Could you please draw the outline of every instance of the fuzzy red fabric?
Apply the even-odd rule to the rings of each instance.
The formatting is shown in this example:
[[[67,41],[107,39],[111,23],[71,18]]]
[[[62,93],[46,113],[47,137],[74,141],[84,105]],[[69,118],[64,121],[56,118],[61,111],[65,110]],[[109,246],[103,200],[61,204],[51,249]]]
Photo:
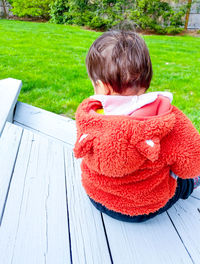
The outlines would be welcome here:
[[[200,175],[200,135],[191,122],[179,109],[171,105],[169,110],[163,114],[157,116],[147,117],[103,115],[96,113],[95,110],[101,107],[101,102],[87,98],[79,106],[76,113],[77,139],[74,149],[75,158],[83,158],[81,163],[82,175],[82,184],[86,192],[91,198],[105,206],[109,209],[124,214],[132,216],[137,215],[148,214],[156,211],[163,207],[175,193],[177,182],[170,174],[171,169],[179,178],[193,178]]]

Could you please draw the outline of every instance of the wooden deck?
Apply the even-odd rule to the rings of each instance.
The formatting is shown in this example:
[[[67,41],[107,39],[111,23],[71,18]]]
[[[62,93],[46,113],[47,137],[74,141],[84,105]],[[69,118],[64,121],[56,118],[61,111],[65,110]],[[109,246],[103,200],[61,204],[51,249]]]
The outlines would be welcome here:
[[[99,212],[90,202],[81,184],[80,160],[75,159],[72,151],[75,140],[76,132],[74,120],[69,119],[29,105],[16,101],[20,88],[20,81],[11,80],[0,81],[0,129],[2,126],[2,133],[0,137],[0,264],[56,264],[66,264],[70,263],[79,264],[144,264],[148,263],[159,264],[200,263],[200,188],[195,191],[189,199],[180,201],[168,211],[147,222],[138,224],[121,222]],[[10,82],[7,86],[5,94],[5,82]],[[15,87],[11,94],[10,86]],[[5,104],[6,97],[10,103]]]

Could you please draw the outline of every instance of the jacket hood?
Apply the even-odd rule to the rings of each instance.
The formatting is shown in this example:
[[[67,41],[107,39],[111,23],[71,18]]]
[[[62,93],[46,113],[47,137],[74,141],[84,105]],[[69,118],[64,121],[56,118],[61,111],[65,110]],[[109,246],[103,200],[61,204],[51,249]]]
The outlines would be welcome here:
[[[120,177],[134,172],[140,168],[145,162],[154,162],[158,159],[161,152],[161,142],[164,137],[172,131],[175,123],[175,115],[173,112],[173,106],[165,113],[158,116],[144,117],[140,118],[140,117],[116,115],[102,115],[95,112],[95,110],[101,107],[101,102],[90,98],[83,101],[79,106],[76,112],[77,138],[74,149],[74,153],[77,158],[83,158],[88,167],[89,168],[103,175],[113,177]]]

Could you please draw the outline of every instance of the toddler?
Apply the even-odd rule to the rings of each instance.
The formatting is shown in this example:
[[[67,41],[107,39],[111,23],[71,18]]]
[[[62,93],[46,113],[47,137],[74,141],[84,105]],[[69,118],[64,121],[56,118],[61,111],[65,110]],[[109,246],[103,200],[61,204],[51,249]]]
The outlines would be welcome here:
[[[147,46],[142,38],[134,32],[128,31],[109,31],[100,36],[91,46],[87,55],[86,62],[88,73],[94,87],[95,94],[84,100],[79,106],[76,113],[77,139],[74,149],[74,153],[77,158],[82,158],[81,168],[82,172],[82,184],[90,200],[97,209],[116,219],[131,222],[143,222],[167,210],[179,199],[187,199],[200,182],[200,135],[191,122],[178,108],[172,105],[173,95],[169,92],[154,92],[146,93],[152,78],[152,65]]]

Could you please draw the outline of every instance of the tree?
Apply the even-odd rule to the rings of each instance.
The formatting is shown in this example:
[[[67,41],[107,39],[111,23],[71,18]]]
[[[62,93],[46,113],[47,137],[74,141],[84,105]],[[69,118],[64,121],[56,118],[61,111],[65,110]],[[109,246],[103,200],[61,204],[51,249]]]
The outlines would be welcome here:
[[[2,0],[2,4],[4,12],[4,15],[7,19],[8,15],[6,8],[6,1],[4,0]]]
[[[186,15],[185,24],[185,30],[187,30],[189,19],[190,9],[191,11],[192,0],[188,0],[188,6]]]

